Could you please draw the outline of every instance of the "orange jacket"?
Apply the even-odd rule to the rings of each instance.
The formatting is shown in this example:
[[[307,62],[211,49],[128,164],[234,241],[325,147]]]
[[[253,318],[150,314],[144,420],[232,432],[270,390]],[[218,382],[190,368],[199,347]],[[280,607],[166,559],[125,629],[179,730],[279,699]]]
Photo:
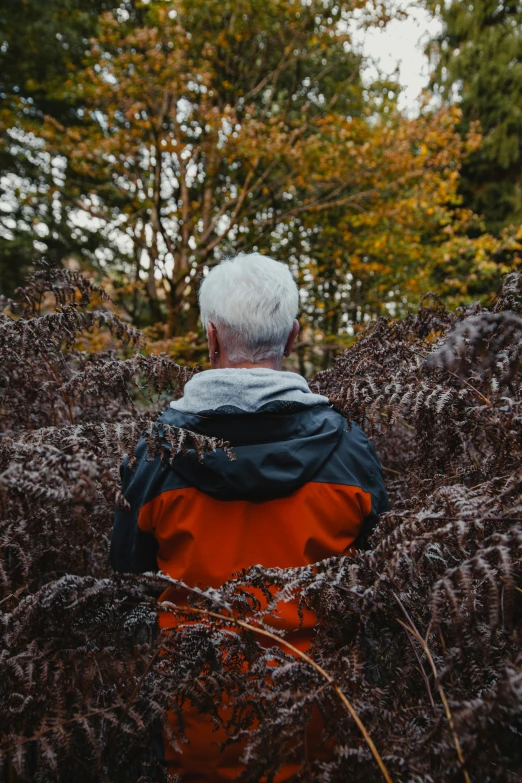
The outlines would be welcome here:
[[[160,417],[160,424],[186,428],[194,433],[229,440],[236,458],[232,460],[221,450],[205,454],[201,462],[193,448],[176,456],[170,466],[158,456],[148,462],[145,438],[137,446],[135,468],[123,467],[123,489],[131,510],[116,513],[111,549],[111,563],[120,572],[142,572],[159,568],[174,578],[199,587],[218,587],[239,571],[258,564],[268,568],[305,566],[332,556],[349,553],[359,535],[373,526],[379,514],[389,507],[378,460],[371,444],[356,425],[349,426],[345,419],[328,404],[308,406],[276,400],[253,414],[230,407],[195,415],[170,408]],[[185,773],[187,780],[215,781],[234,780],[238,773],[237,756],[221,757],[215,747],[210,724],[194,713],[187,713],[187,730],[190,742],[182,757],[167,748],[167,756],[172,772]],[[292,634],[291,642],[304,649],[309,643],[314,619],[310,612],[301,630],[295,609],[290,606],[284,610],[278,624]]]

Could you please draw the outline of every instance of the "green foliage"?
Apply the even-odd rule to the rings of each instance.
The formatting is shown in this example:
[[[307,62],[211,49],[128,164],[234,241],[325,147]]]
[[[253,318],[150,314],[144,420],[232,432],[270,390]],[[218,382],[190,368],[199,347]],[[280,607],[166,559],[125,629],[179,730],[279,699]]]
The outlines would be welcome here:
[[[64,126],[76,121],[76,104],[72,97],[63,94],[63,84],[71,70],[80,64],[90,37],[97,30],[98,14],[107,4],[101,0],[5,0],[0,10],[0,91],[2,102],[0,113],[0,172],[0,199],[3,203],[0,219],[0,290],[9,295],[22,283],[25,271],[42,252],[33,243],[45,237],[46,257],[56,263],[88,249],[93,250],[97,243],[91,231],[83,235],[84,241],[78,241],[77,232],[62,219],[60,193],[65,183],[63,176],[63,162],[51,157],[43,148],[38,134],[45,116],[52,116]]]
[[[49,123],[44,131],[48,149],[66,155],[73,187],[71,209],[83,209],[98,221],[105,237],[105,260],[145,294],[154,321],[168,313],[171,333],[179,335],[196,324],[194,277],[220,256],[256,245],[268,250],[274,230],[290,211],[315,205],[333,189],[330,176],[309,186],[305,175],[329,140],[321,121],[335,105],[335,114],[365,115],[359,71],[360,59],[349,50],[349,37],[337,26],[340,18],[348,16],[348,7],[315,1],[302,7],[288,0],[268,4],[248,1],[239,4],[191,3],[154,3],[140,7],[140,14],[116,10],[101,17],[99,33],[82,70],[72,72],[63,89],[82,103],[82,114],[73,130]],[[123,299],[135,318],[144,315],[134,308],[133,298]]]
[[[64,121],[71,112],[70,103],[63,100],[62,86],[71,66],[81,62],[89,39],[97,30],[98,14],[109,5],[101,0],[48,0],[44,3],[33,0],[5,0],[0,11],[2,46],[0,53],[0,87],[9,99],[17,95],[26,100],[25,114],[49,113]]]
[[[437,67],[432,82],[450,103],[458,96],[463,115],[461,127],[465,134],[475,122],[479,122],[483,135],[482,147],[470,156],[464,167],[461,189],[466,205],[485,217],[489,230],[497,231],[506,224],[522,222],[522,6],[519,0],[475,0],[469,2],[429,0],[425,4],[441,18],[443,25],[442,35],[431,44],[431,53]]]
[[[387,21],[390,2],[294,2],[290,0],[224,2],[181,0],[87,4],[82,0],[55,0],[25,6],[30,19],[25,27],[17,5],[9,3],[3,13],[6,41],[3,52],[5,105],[0,118],[5,132],[0,147],[4,207],[0,217],[0,266],[3,290],[11,293],[34,258],[43,255],[54,265],[80,266],[110,280],[111,292],[124,313],[137,325],[179,346],[191,335],[202,334],[197,322],[196,291],[204,271],[227,255],[257,249],[287,262],[300,286],[303,318],[299,366],[307,372],[328,364],[335,346],[351,340],[367,321],[387,313],[403,316],[430,289],[443,294],[451,305],[467,304],[477,297],[487,302],[499,278],[520,265],[520,234],[492,236],[462,200],[462,190],[486,153],[470,116],[472,95],[463,114],[453,105],[437,111],[424,106],[416,118],[403,117],[397,110],[397,85],[383,80],[365,87],[361,79],[362,57],[353,50],[348,29],[356,10],[367,13],[369,25]],[[40,68],[35,49],[41,39]]]

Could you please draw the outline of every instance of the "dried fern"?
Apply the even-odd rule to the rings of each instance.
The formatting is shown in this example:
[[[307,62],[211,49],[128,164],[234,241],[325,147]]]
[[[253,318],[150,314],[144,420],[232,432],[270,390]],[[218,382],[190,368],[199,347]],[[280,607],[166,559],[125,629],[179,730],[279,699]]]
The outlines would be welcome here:
[[[180,722],[171,740],[183,749],[183,705],[188,698],[221,726],[224,700],[232,706],[225,721],[230,743],[244,743],[245,783],[271,780],[283,763],[295,763],[294,781],[382,781],[384,772],[338,692],[347,697],[393,781],[514,781],[522,777],[522,424],[520,367],[522,292],[521,278],[511,275],[489,312],[477,306],[455,313],[429,306],[400,322],[380,319],[313,384],[347,416],[372,434],[385,469],[394,509],[382,518],[366,549],[353,558],[334,558],[306,568],[282,570],[256,566],[217,589],[189,588],[161,575],[115,577],[108,568],[107,551],[114,505],[120,502],[118,467],[122,454],[132,454],[139,435],[146,433],[151,451],[160,448],[155,418],[165,399],[178,392],[191,373],[166,358],[128,353],[140,337],[110,310],[90,311],[93,296],[103,304],[104,294],[75,274],[43,271],[31,279],[0,320],[1,386],[0,505],[0,606],[3,640],[0,656],[0,745],[6,780],[131,782],[164,779],[164,772],[154,764],[153,737],[169,708]],[[281,601],[294,601],[299,612],[315,611],[318,624],[310,654],[316,668],[292,653],[278,639],[276,612]],[[162,433],[169,445],[166,460],[179,449],[193,448],[203,459],[205,450],[227,446],[174,429]],[[92,355],[77,349],[79,335],[101,327],[112,331],[114,344]],[[324,722],[324,757],[310,758],[305,727],[318,713]],[[168,588],[163,607],[179,619],[176,629],[159,634],[156,627],[157,596]]]

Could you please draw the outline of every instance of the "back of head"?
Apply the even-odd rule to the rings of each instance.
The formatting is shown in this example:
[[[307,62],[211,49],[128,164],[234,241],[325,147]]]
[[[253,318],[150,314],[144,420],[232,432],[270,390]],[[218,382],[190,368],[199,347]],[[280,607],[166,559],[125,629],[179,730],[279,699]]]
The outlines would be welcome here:
[[[210,321],[217,328],[223,346],[231,362],[259,362],[271,359],[281,358],[298,309],[298,292],[297,287],[287,266],[259,253],[244,254],[222,262],[210,271],[200,287],[199,299],[202,322],[206,329]]]

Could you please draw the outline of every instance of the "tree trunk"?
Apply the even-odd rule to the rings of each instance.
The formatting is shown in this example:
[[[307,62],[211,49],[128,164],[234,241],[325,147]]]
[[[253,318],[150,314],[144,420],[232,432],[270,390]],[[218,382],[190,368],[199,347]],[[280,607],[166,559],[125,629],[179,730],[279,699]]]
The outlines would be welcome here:
[[[148,295],[149,304],[152,320],[156,322],[163,320],[163,316],[158,298],[155,277],[155,260],[152,252],[149,249],[149,266],[146,290]]]
[[[179,336],[183,335],[187,332],[197,332],[198,324],[199,311],[197,299],[197,289],[193,282],[188,284],[183,280],[176,286],[171,282],[171,291],[169,299],[168,325],[167,329],[169,337]],[[184,293],[188,285],[190,285],[191,291],[187,294]]]

